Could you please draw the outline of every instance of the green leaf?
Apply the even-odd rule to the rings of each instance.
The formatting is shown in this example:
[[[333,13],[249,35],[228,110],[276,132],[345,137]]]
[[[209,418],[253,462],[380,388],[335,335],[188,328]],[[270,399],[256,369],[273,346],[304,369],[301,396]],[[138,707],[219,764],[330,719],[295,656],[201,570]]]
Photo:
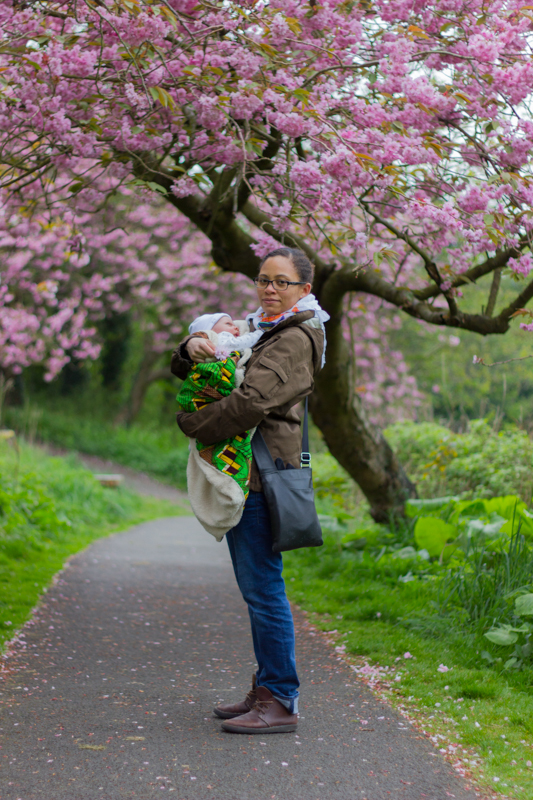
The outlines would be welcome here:
[[[33,66],[35,69],[40,71],[42,70],[42,66],[38,63],[29,58],[25,57],[24,62],[29,64]]]
[[[422,511],[426,513],[430,512],[439,511],[451,503],[456,503],[459,499],[455,496],[426,499],[411,499],[406,503],[405,510],[407,516],[412,518],[418,515]]]
[[[294,96],[301,100],[305,101],[309,98],[310,94],[310,91],[300,88],[299,88],[293,91]]]
[[[502,236],[501,232],[494,228],[495,227],[488,226],[486,230],[488,236],[494,244],[499,245],[501,240]]]
[[[163,107],[168,107],[172,108],[175,106],[175,102],[171,95],[164,88],[157,86],[155,87],[150,87],[149,91],[153,99],[159,101]]]
[[[531,536],[533,535],[533,514],[526,509],[525,509],[520,512],[520,520],[521,524],[520,529],[523,534]]]
[[[484,503],[487,513],[495,512],[496,513],[508,520],[512,520],[514,515],[526,509],[526,504],[516,495],[508,495],[501,497],[495,497],[484,501]]]
[[[518,597],[515,602],[515,613],[519,616],[533,616],[533,594],[526,594]]]
[[[150,181],[146,181],[146,185],[153,190],[166,195],[167,191],[164,187],[155,182]]]
[[[342,542],[344,548],[351,550],[364,550],[368,540],[364,537],[358,538],[353,538],[346,541],[347,537],[343,537]]]
[[[432,557],[440,556],[447,543],[455,540],[457,536],[457,530],[455,526],[445,522],[437,517],[420,517],[417,521],[414,531],[415,541],[420,549],[426,549]]]
[[[518,639],[518,634],[503,628],[494,628],[483,635],[488,639],[488,640],[497,645],[502,646],[509,646],[515,644]]]
[[[456,508],[452,517],[452,521],[455,522],[466,519],[478,518],[484,516],[488,513],[486,507],[484,500],[479,499],[472,501],[462,501],[458,503]]]

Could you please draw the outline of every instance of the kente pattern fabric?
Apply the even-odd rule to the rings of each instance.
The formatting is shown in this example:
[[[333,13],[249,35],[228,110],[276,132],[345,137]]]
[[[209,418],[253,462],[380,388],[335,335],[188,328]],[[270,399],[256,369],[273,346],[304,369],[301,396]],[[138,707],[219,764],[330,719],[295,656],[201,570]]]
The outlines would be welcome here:
[[[235,386],[235,377],[236,365],[240,357],[240,353],[233,353],[227,358],[220,361],[195,364],[184,381],[176,399],[185,412],[195,412],[209,404],[229,395]],[[231,438],[222,440],[213,445],[207,446],[196,440],[196,446],[201,458],[235,480],[244,492],[245,498],[248,498],[252,459],[251,432],[243,432]]]

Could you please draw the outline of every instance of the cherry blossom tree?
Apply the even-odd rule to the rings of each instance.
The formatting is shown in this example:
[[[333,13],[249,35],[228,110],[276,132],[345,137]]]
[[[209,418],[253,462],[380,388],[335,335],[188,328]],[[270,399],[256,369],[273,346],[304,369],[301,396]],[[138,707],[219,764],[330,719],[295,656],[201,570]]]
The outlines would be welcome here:
[[[4,373],[8,376],[20,373],[24,367],[37,363],[45,365],[45,378],[50,381],[72,357],[79,359],[95,358],[99,352],[94,322],[104,306],[100,296],[111,289],[112,283],[101,275],[94,274],[89,278],[86,268],[90,257],[79,250],[79,240],[72,216],[45,218],[38,216],[30,217],[4,205],[0,223],[0,256],[2,260],[0,287],[0,364]]]
[[[304,248],[317,265],[315,292],[332,317],[328,327],[329,352],[312,400],[312,413],[330,448],[363,489],[377,519],[385,519],[414,489],[379,430],[370,421],[360,396],[345,319],[355,299],[377,313],[383,302],[427,323],[486,334],[506,332],[514,315],[524,315],[523,326],[533,327],[527,305],[533,295],[531,237],[531,153],[533,126],[530,109],[533,62],[531,58],[532,10],[515,0],[380,0],[356,3],[347,0],[246,2],[194,0],[43,0],[30,4],[0,7],[0,21],[4,34],[1,56],[0,149],[3,188],[23,203],[26,190],[39,188],[52,214],[55,203],[71,202],[72,208],[96,207],[107,200],[101,189],[102,177],[114,182],[113,193],[136,185],[156,192],[209,239],[213,259],[221,269],[253,276],[260,258],[274,243],[285,242]],[[477,313],[464,306],[461,289],[473,283],[487,284],[485,306]],[[516,295],[509,303],[498,302],[503,270],[516,279]]]
[[[77,361],[96,358],[101,350],[101,341],[96,322],[107,316],[128,312],[140,327],[142,335],[141,355],[127,405],[120,414],[121,421],[131,422],[138,414],[148,386],[156,380],[170,377],[168,366],[169,351],[186,330],[187,325],[196,314],[220,308],[237,317],[242,317],[256,299],[251,281],[241,275],[221,272],[211,261],[208,239],[160,198],[142,189],[140,198],[129,189],[99,212],[75,216],[66,206],[61,216],[47,217],[43,209],[29,217],[5,204],[0,251],[3,257],[2,282],[0,289],[0,367],[7,376],[18,373],[31,364],[44,364],[46,381],[52,380],[73,357]],[[165,367],[160,364],[166,354]]]
[[[127,400],[116,421],[132,423],[141,409],[147,389],[155,381],[169,379],[169,353],[184,334],[191,319],[207,311],[225,310],[235,318],[242,318],[258,304],[252,282],[241,274],[221,271],[211,261],[208,239],[159,197],[144,189],[136,192],[124,189],[120,199],[108,204],[104,210],[75,217],[66,206],[63,215],[48,221],[43,209],[29,219],[17,208],[7,215],[8,203],[4,205],[4,234],[0,246],[4,261],[2,293],[0,297],[0,369],[9,376],[32,364],[45,364],[45,380],[52,380],[73,357],[77,362],[98,357],[102,340],[96,321],[127,311],[141,330],[140,356]],[[357,359],[358,391],[367,398],[373,420],[385,424],[410,414],[420,398],[401,353],[389,346],[388,335],[401,325],[398,315],[384,314],[375,301],[369,301],[376,307],[348,307],[345,316],[345,335]]]
[[[119,414],[117,421],[131,423],[138,415],[148,388],[154,381],[170,379],[170,352],[187,331],[187,327],[194,317],[205,312],[223,310],[238,320],[243,317],[257,299],[253,284],[242,274],[221,271],[212,263],[208,239],[160,198],[148,198],[143,202],[136,202],[127,211],[122,203],[106,211],[105,217],[92,222],[93,233],[85,246],[98,270],[114,279],[115,295],[107,295],[105,300],[113,302],[113,311],[129,310],[142,332],[142,341],[140,358],[126,404]]]

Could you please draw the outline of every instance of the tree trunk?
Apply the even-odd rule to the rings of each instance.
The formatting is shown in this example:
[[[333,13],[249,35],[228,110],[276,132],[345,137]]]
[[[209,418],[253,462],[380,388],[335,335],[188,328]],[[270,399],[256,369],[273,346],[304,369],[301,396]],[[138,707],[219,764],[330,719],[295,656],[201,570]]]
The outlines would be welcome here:
[[[378,522],[387,522],[391,516],[403,514],[403,506],[407,498],[416,496],[416,488],[409,479],[380,429],[369,421],[360,398],[355,391],[355,368],[354,357],[344,337],[342,327],[342,302],[343,294],[339,285],[342,275],[335,273],[325,284],[321,293],[321,303],[332,316],[326,327],[328,340],[326,365],[316,378],[314,392],[310,399],[310,407],[314,422],[321,431],[331,453],[358,484],[369,502],[372,516]]]
[[[141,410],[148,389],[152,383],[158,380],[171,379],[170,367],[154,370],[154,366],[161,357],[161,353],[147,350],[144,354],[130,391],[128,399],[123,407],[119,412],[114,423],[118,425],[123,424],[129,426],[134,422]]]

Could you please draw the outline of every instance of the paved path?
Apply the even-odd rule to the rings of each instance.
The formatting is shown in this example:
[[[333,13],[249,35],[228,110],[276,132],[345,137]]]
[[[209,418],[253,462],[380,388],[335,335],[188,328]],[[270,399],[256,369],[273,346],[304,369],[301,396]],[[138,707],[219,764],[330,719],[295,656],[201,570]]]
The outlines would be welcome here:
[[[217,544],[192,518],[180,517],[148,523],[99,541],[73,559],[49,593],[33,625],[26,628],[26,645],[17,645],[8,659],[1,697],[0,797],[4,800],[147,800],[169,794],[177,800],[471,800],[475,796],[429,744],[358,682],[320,637],[311,635],[300,618],[299,659],[302,683],[302,709],[298,735],[244,736],[225,734],[210,709],[218,701],[240,699],[248,687],[254,667],[246,609],[235,587],[225,543]],[[364,729],[358,720],[369,720]]]

